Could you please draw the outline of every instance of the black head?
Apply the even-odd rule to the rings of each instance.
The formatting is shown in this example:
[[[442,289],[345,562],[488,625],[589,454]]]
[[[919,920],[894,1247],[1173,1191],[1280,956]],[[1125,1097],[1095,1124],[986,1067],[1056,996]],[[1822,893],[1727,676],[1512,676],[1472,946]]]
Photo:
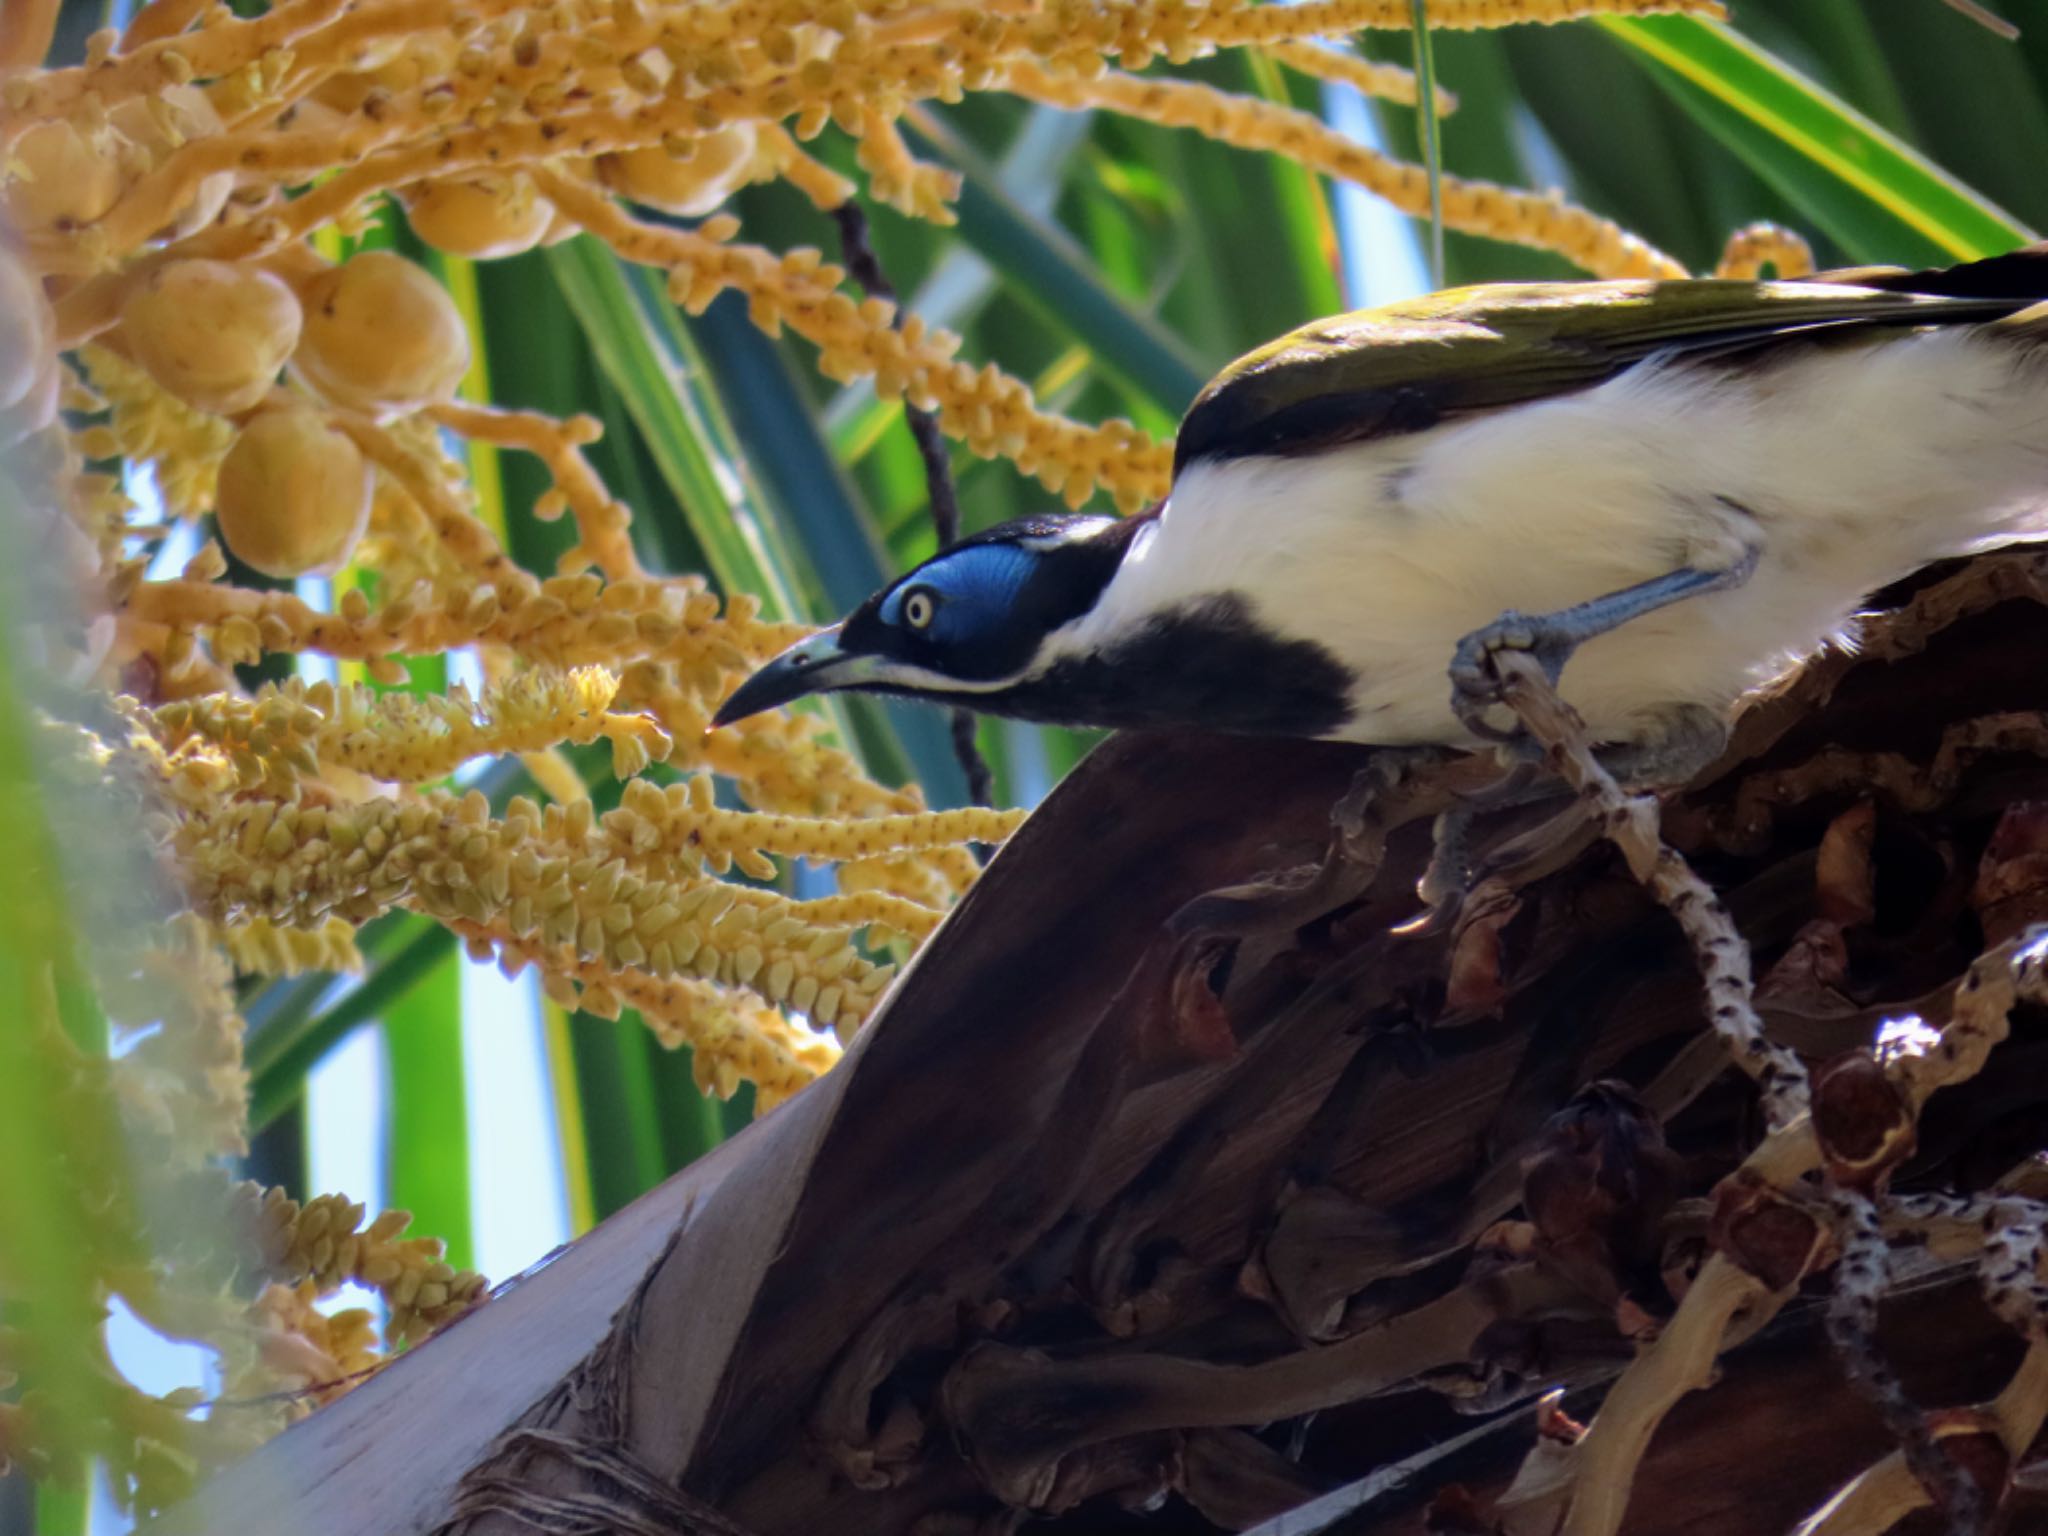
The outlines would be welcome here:
[[[973,702],[973,697],[1010,688],[1033,675],[1048,637],[1091,609],[1112,577],[1142,519],[1050,514],[1009,522],[955,544],[866,600],[839,625],[809,637],[760,669],[726,700],[712,721],[717,727],[811,694],[846,689]]]

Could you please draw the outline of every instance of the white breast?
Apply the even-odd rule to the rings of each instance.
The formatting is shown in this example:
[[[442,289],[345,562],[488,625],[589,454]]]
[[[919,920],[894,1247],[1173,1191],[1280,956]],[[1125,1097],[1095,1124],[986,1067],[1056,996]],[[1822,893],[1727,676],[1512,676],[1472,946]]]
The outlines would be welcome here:
[[[1457,640],[1510,608],[1539,613],[1577,603],[1682,567],[1727,565],[1742,538],[1762,536],[1760,566],[1742,589],[1683,602],[1586,645],[1565,671],[1563,690],[1604,740],[1625,740],[1674,703],[1723,707],[1838,633],[1867,594],[1930,560],[2039,526],[2048,497],[2048,374],[2008,344],[1945,331],[1811,355],[1750,374],[1645,365],[1594,389],[1417,434],[1295,458],[1255,458],[1196,464],[1183,473],[1158,524],[1132,552],[1096,608],[1059,637],[1063,648],[1092,648],[1174,603],[1215,591],[1240,593],[1278,634],[1319,640],[1357,674],[1354,716],[1337,736],[1386,744],[1467,740],[1450,711],[1446,668]]]

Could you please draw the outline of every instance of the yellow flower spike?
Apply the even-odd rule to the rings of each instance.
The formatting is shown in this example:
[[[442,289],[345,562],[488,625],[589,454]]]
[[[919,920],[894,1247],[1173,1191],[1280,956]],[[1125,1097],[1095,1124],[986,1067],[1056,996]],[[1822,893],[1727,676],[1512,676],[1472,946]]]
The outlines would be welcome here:
[[[1800,234],[1768,221],[1758,221],[1738,229],[1729,236],[1714,272],[1716,277],[1749,280],[1759,277],[1765,265],[1771,266],[1779,279],[1795,279],[1812,275],[1816,265],[1810,244]]]
[[[740,290],[823,351],[847,378],[878,374],[890,363],[893,377],[914,385],[938,404],[942,426],[983,457],[1003,457],[1009,436],[1020,435],[1033,462],[1061,465],[1062,484],[1073,474],[1110,490],[1121,505],[1131,509],[1163,493],[1170,473],[1170,449],[1117,420],[1092,428],[1034,410],[1026,385],[992,370],[971,375],[964,387],[950,360],[956,340],[928,332],[914,349],[888,323],[875,323],[850,297],[819,282],[820,274],[789,274],[774,255],[758,247],[727,245],[703,233],[636,222],[613,202],[561,175],[540,172],[541,188],[567,216],[632,261],[692,274],[683,302],[696,309],[728,286]]]
[[[369,1311],[357,1307],[326,1314],[318,1309],[319,1291],[315,1284],[307,1280],[296,1285],[271,1284],[249,1305],[247,1326],[255,1333],[261,1367],[229,1378],[227,1395],[240,1398],[286,1388],[333,1387],[333,1392],[313,1394],[306,1407],[340,1394],[385,1362],[377,1348]]]
[[[854,820],[811,818],[724,810],[695,801],[686,809],[658,793],[627,801],[627,808],[660,825],[663,847],[678,851],[685,847],[729,854],[757,853],[827,862],[860,861],[883,853],[932,851],[970,842],[1001,843],[1022,824],[1026,812],[976,807]]]
[[[441,1261],[445,1245],[436,1237],[401,1237],[412,1218],[406,1211],[386,1211],[366,1230],[361,1230],[366,1208],[337,1195],[321,1195],[301,1206],[275,1189],[263,1195],[255,1238],[263,1272],[275,1282],[308,1288],[309,1296],[323,1296],[352,1281],[378,1291],[392,1308],[385,1332],[388,1346],[418,1340],[481,1301],[486,1282],[473,1272],[456,1272]],[[422,1292],[430,1284],[438,1288],[423,1299]]]
[[[226,166],[282,182],[299,181],[338,158],[354,162],[312,191],[254,220],[206,230],[181,245],[180,254],[230,260],[273,254],[383,193],[427,177],[537,167],[559,156],[564,140],[588,156],[655,145],[675,137],[711,133],[731,124],[779,121],[795,112],[799,136],[821,125],[849,91],[898,111],[902,100],[957,97],[967,76],[986,83],[1002,65],[1033,55],[1059,71],[1090,71],[1106,56],[1186,58],[1217,45],[1267,44],[1350,31],[1365,25],[1405,25],[1410,14],[1403,0],[1327,0],[1298,7],[1194,9],[1164,0],[1104,12],[994,18],[963,8],[915,20],[900,37],[881,27],[869,43],[783,71],[728,64],[723,40],[700,35],[709,7],[682,8],[665,16],[664,51],[675,57],[715,62],[716,87],[677,90],[628,114],[612,99],[617,60],[583,58],[584,47],[542,49],[537,63],[566,102],[573,82],[590,103],[577,110],[548,109],[545,120],[484,120],[481,98],[495,89],[490,71],[402,94],[381,108],[379,122],[351,128],[338,145],[328,136],[239,128],[178,149],[105,217],[77,234],[47,239],[37,248],[38,260],[82,271],[115,265],[203,180]],[[1437,0],[1431,24],[1452,27],[1566,19],[1577,15],[1678,11],[1714,17],[1724,8],[1707,0]],[[87,281],[59,303],[59,335],[71,343],[109,324],[126,289],[147,274],[133,268]],[[118,70],[94,84],[110,102],[126,93]],[[324,39],[315,36],[299,44],[300,57],[317,57]],[[444,124],[458,111],[470,120],[450,130]],[[33,103],[41,99],[33,88],[16,96]]]
[[[250,923],[214,927],[214,933],[239,972],[287,977],[318,971],[361,974],[365,963],[356,945],[354,926],[339,918],[331,918],[312,930],[279,927],[261,919]]]
[[[635,1009],[665,1047],[692,1046],[700,1087],[728,1098],[742,1080],[756,1084],[760,1109],[766,1110],[820,1075],[840,1054],[834,1037],[810,1031],[754,998],[696,978],[656,977],[630,967],[614,971],[585,960],[565,957],[520,941],[499,941],[501,950],[564,980],[604,990],[617,1004]]]
[[[148,579],[167,527],[145,527],[116,475],[84,472],[79,455],[149,462],[173,519],[217,511],[219,461],[238,425],[173,399],[141,369],[124,309],[175,263],[224,263],[250,287],[316,293],[334,280],[309,237],[364,230],[392,194],[506,178],[535,185],[518,240],[593,231],[626,258],[665,270],[677,301],[697,309],[735,290],[765,328],[785,327],[815,344],[821,370],[935,412],[947,432],[1077,505],[1105,489],[1128,510],[1164,487],[1169,450],[1127,424],[1066,421],[991,361],[960,358],[960,337],[859,293],[819,251],[747,245],[730,216],[685,231],[636,222],[608,194],[639,179],[672,202],[774,175],[829,210],[856,190],[796,142],[834,120],[852,133],[874,198],[926,221],[949,221],[954,178],[910,155],[897,124],[918,103],[1017,83],[1282,154],[1418,205],[1423,179],[1279,108],[1126,72],[1249,45],[1308,75],[1405,98],[1413,80],[1312,41],[1411,20],[1411,0],[1311,0],[1296,6],[1174,0],[755,0],[651,7],[637,0],[295,0],[251,21],[196,0],[152,0],[126,37],[91,40],[86,70],[20,71],[0,85],[0,157],[30,134],[79,143],[93,184],[41,193],[96,202],[83,226],[30,221],[15,264],[53,298],[5,379],[75,413],[48,433],[52,502],[78,534],[80,576],[113,622],[102,668],[139,696],[115,706],[130,740],[90,741],[82,771],[156,786],[141,824],[197,910],[122,954],[107,1006],[121,1057],[92,1061],[49,1030],[82,1107],[94,1100],[148,1150],[145,1179],[198,1181],[241,1138],[245,1092],[233,977],[354,965],[353,927],[398,906],[453,927],[471,955],[538,972],[548,997],[608,1014],[634,1006],[666,1044],[690,1043],[708,1091],[756,1082],[766,1109],[827,1068],[893,980],[875,948],[923,943],[979,872],[969,848],[1008,836],[1017,813],[929,813],[917,791],[873,783],[812,714],[776,714],[706,731],[735,680],[803,634],[693,576],[653,576],[633,556],[629,514],[588,461],[596,422],[454,401],[403,414],[382,394],[320,418],[370,466],[369,511],[350,559],[369,579],[330,611],[226,582],[222,551],[206,546],[174,580]],[[248,1302],[140,1264],[97,1260],[95,1279],[153,1325],[215,1342],[230,1396],[308,1387],[306,1395],[196,1420],[183,1401],[127,1395],[92,1446],[41,1444],[33,1396],[0,1408],[0,1453],[100,1457],[118,1483],[160,1498],[385,1359],[361,1310],[322,1317],[319,1296],[351,1278],[385,1294],[393,1344],[419,1336],[480,1294],[404,1216],[249,1190],[230,1198],[239,1225],[275,1263],[242,1271],[278,1283]],[[571,519],[575,538],[552,579],[519,568],[479,509],[452,440],[532,453],[549,478],[535,512]],[[1451,182],[1452,221],[1568,252],[1600,270],[1662,269],[1653,253],[1559,203]],[[474,648],[487,684],[414,698],[298,683],[245,697],[230,669],[270,654],[350,659],[395,682],[415,658]],[[1719,6],[1696,0],[1432,0],[1438,28]],[[496,819],[480,796],[414,791],[476,755],[520,756],[559,803],[516,800]],[[837,865],[838,894],[810,902],[713,878],[729,868],[765,880],[794,857]],[[561,748],[604,740],[625,786],[619,811],[598,818]],[[133,1255],[115,1187],[82,1162],[79,1197],[106,1254]],[[1798,266],[1798,247],[1752,230],[1730,245],[1728,264]],[[257,410],[305,398],[297,369],[262,397]],[[667,790],[638,778],[660,759],[686,781]],[[130,142],[102,154],[90,137],[113,129]]]
[[[656,975],[732,976],[740,950],[759,949],[767,970],[752,979],[769,1001],[782,1001],[804,975],[838,982],[849,996],[872,993],[878,968],[851,950],[843,918],[867,914],[900,931],[928,931],[933,916],[871,899],[818,908],[791,902],[770,914],[795,920],[775,938],[759,931],[763,894],[675,875],[671,861],[621,842],[613,826],[595,824],[588,800],[547,809],[541,838],[569,858],[536,857],[529,823],[479,819],[480,798],[434,794],[407,801],[375,800],[327,809],[317,819],[298,806],[247,800],[193,813],[177,833],[176,850],[190,876],[193,900],[215,920],[311,924],[334,911],[358,923],[399,902],[451,925],[464,924],[488,937],[525,941],[539,912],[542,942],[576,946],[578,960],[619,967],[625,939]]]
[[[762,127],[757,139],[761,152],[768,156],[777,173],[803,194],[819,209],[827,211],[840,206],[855,194],[854,183],[809,155],[784,128],[773,124]]]
[[[107,349],[95,346],[80,351],[91,385],[111,410],[111,428],[122,456],[154,466],[166,509],[178,517],[195,518],[211,508],[220,463],[235,440],[235,428],[225,419],[202,412],[178,400],[139,367]]]
[[[818,724],[809,716],[788,713],[762,715],[707,735],[705,729],[712,709],[704,693],[643,675],[622,686],[619,707],[646,710],[675,738],[671,765],[681,770],[708,768],[733,780],[749,803],[764,810],[851,817],[901,814],[921,808],[921,798],[914,789],[889,789],[865,778],[847,753],[817,741]]]
[[[165,1165],[194,1166],[211,1157],[245,1151],[246,1077],[242,1065],[243,1023],[234,1007],[233,974],[207,925],[188,914],[149,932],[110,939],[103,954],[102,1002],[118,1037],[138,1037],[110,1067],[107,1081],[131,1113],[143,1116],[167,1139],[159,1154]],[[323,947],[323,939],[312,937],[308,947]]]
[[[185,754],[211,748],[235,754],[245,789],[260,782],[283,788],[297,782],[308,754],[321,765],[337,766],[389,782],[414,783],[441,778],[474,757],[509,752],[537,752],[565,741],[584,745],[601,737],[635,743],[648,759],[667,756],[667,736],[650,720],[610,715],[606,710],[617,690],[617,679],[600,667],[581,667],[565,673],[526,673],[488,689],[481,703],[471,704],[465,695],[378,694],[351,684],[318,696],[297,679],[244,701],[221,696],[143,717],[175,763]]]
[[[613,499],[580,450],[599,439],[602,425],[586,415],[559,421],[540,412],[507,410],[448,401],[427,413],[441,425],[467,439],[522,449],[540,459],[550,474],[561,509],[574,512],[579,530],[578,552],[614,580],[630,579],[641,573],[627,530],[632,515],[626,505]]]
[[[218,540],[209,538],[197,553],[186,564],[181,573],[184,580],[205,582],[218,580],[228,572],[227,562]]]
[[[1413,72],[1400,66],[1367,59],[1350,51],[1319,44],[1299,42],[1281,42],[1264,50],[1289,68],[1316,79],[1346,85],[1364,95],[1411,107],[1418,104],[1418,82]],[[1433,95],[1439,115],[1447,115],[1456,109],[1456,96],[1439,85]]]
[[[944,911],[880,891],[866,891],[788,903],[787,910],[808,925],[835,928],[875,927],[888,930],[919,943],[930,936],[943,918]],[[841,948],[819,957],[814,972],[827,981],[837,981],[852,968],[843,960],[848,951]]]
[[[1195,128],[1210,138],[1246,149],[1276,152],[1312,169],[1362,185],[1404,212],[1421,218],[1430,215],[1429,180],[1423,167],[1402,162],[1333,131],[1313,114],[1261,100],[1231,95],[1199,82],[1146,78],[1111,72],[1089,81],[1057,74],[1033,64],[1011,65],[1006,88],[1027,98],[1069,108],[1100,107],[1165,126]],[[1445,175],[1441,179],[1443,220],[1448,228],[1556,252],[1600,277],[1673,278],[1687,276],[1685,267],[1615,224],[1556,198]],[[1310,5],[1280,11],[1291,19]]]
[[[851,131],[859,135],[858,161],[869,176],[869,191],[876,199],[908,215],[945,227],[957,222],[951,205],[960,194],[961,174],[916,160],[904,142],[893,117],[871,106],[860,112]],[[864,312],[863,318],[875,324],[875,317]],[[890,320],[884,317],[879,324],[887,326]]]

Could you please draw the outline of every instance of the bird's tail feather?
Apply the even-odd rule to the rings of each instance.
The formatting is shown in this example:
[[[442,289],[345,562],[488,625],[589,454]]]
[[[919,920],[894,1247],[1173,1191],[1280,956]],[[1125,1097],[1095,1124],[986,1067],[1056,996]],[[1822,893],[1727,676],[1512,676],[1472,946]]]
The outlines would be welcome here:
[[[2048,240],[1996,256],[1942,268],[1909,269],[1890,267],[1839,269],[1816,274],[1817,280],[1852,284],[1892,291],[1960,298],[2048,299]]]

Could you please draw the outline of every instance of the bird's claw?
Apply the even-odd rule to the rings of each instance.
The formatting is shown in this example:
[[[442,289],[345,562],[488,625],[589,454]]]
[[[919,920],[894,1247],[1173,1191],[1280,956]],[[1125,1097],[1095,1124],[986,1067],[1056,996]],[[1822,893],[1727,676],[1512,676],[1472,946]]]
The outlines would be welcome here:
[[[1525,735],[1519,723],[1505,730],[1486,721],[1486,712],[1504,702],[1504,686],[1495,661],[1503,652],[1514,651],[1531,656],[1554,687],[1582,637],[1550,616],[1523,614],[1510,609],[1490,624],[1468,634],[1457,645],[1449,672],[1454,714],[1465,728],[1483,740],[1507,744],[1519,743]]]

